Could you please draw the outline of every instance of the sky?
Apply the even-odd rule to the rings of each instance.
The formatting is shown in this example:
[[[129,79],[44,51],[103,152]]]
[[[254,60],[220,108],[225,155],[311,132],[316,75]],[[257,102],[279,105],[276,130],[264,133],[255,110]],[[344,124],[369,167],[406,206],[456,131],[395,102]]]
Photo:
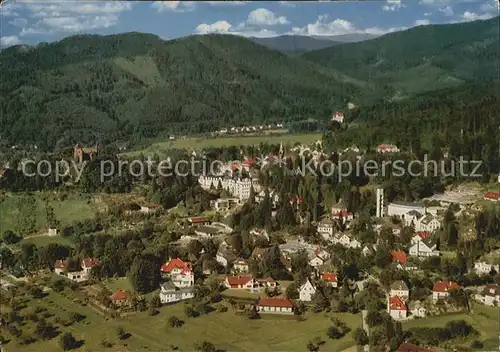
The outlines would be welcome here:
[[[498,0],[408,0],[350,1],[213,1],[198,2],[188,1],[143,2],[123,1],[67,1],[7,0],[0,8],[0,48],[21,44],[35,45],[41,42],[52,42],[75,34],[99,34],[104,35],[127,32],[142,32],[155,34],[166,40],[195,34],[222,33],[246,36],[267,37],[289,34],[312,36],[330,36],[357,33],[364,33],[380,35],[421,25],[453,23],[492,18],[499,15]]]

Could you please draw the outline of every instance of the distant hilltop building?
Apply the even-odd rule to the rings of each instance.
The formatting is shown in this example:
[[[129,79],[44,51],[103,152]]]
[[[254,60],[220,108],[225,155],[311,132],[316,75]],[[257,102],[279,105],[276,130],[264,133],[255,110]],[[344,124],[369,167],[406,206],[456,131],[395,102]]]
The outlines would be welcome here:
[[[341,124],[344,122],[344,114],[341,112],[337,112],[332,116],[331,121],[335,121]]]
[[[382,144],[378,146],[377,145],[376,151],[379,153],[395,153],[400,151],[400,150],[396,145],[388,144]]]
[[[81,147],[78,143],[74,148],[74,158],[80,165],[84,161],[92,160],[98,153],[98,146],[96,145],[93,147]]]

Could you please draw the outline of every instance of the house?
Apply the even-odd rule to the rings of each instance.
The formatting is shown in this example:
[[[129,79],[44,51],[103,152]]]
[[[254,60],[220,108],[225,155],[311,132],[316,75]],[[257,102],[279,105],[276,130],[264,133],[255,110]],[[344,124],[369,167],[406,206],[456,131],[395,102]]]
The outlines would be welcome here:
[[[188,219],[190,225],[191,225],[194,227],[204,226],[212,224],[211,223],[211,222],[208,218],[204,217],[192,217]]]
[[[496,201],[500,201],[500,192],[488,192],[484,194],[484,200]],[[500,180],[500,176],[499,174],[499,178]]]
[[[330,259],[331,256],[329,252],[325,250],[320,247],[317,247],[314,253],[315,253],[316,256],[324,260],[325,261],[329,259]]]
[[[449,281],[439,281],[434,284],[432,296],[433,296],[433,300],[437,301],[436,300],[445,298],[449,296],[449,292],[453,290],[459,289],[460,287],[457,282]]]
[[[485,262],[475,262],[474,265],[474,271],[478,274],[489,274],[493,269],[496,273],[500,273],[500,265],[497,265],[489,264]]]
[[[309,265],[314,268],[318,268],[320,266],[324,264],[325,260],[317,256],[316,256],[309,261]]]
[[[195,278],[192,269],[191,263],[185,262],[178,258],[169,260],[166,264],[161,266],[160,270],[163,278],[168,278],[178,287],[189,287],[194,285]]]
[[[392,257],[392,261],[401,264],[405,264],[407,261],[407,254],[403,251],[394,251],[391,253]]]
[[[435,240],[431,238],[429,238],[418,241],[411,246],[409,250],[409,254],[412,256],[419,257],[423,257],[440,256],[440,251],[436,250],[437,246],[437,244]]]
[[[434,216],[430,214],[427,214],[416,223],[415,229],[418,231],[422,231],[433,232],[437,230],[441,227],[441,224],[439,220]]]
[[[320,233],[327,241],[333,234],[334,228],[334,224],[332,220],[330,219],[325,219],[318,224],[317,229],[318,233]]]
[[[376,251],[377,246],[375,245],[365,245],[362,250],[361,253],[362,251],[363,256],[367,256],[375,253]]]
[[[140,211],[141,213],[148,214],[154,213],[160,210],[161,208],[162,207],[158,204],[146,204],[141,206]]]
[[[491,306],[496,306],[500,305],[500,286],[495,284],[489,284],[484,287],[480,293],[476,295],[476,299],[486,305]]]
[[[333,121],[337,122],[341,124],[344,122],[344,114],[341,112],[337,112],[332,116],[331,121]]]
[[[62,275],[65,269],[65,262],[62,260],[57,260],[54,265],[54,270],[55,274]]]
[[[408,261],[406,263],[402,264],[396,261],[389,266],[394,269],[401,270],[409,271],[418,270],[418,266],[415,263]]]
[[[161,303],[164,304],[172,303],[193,298],[194,296],[194,291],[192,287],[184,288],[179,288],[174,285],[171,281],[167,281],[160,286],[160,293],[159,295]]]
[[[396,145],[388,144],[382,144],[376,147],[376,149],[377,153],[392,153],[399,152],[400,150]]]
[[[289,314],[293,314],[294,307],[294,303],[290,300],[285,298],[260,298],[257,304],[257,309],[259,313],[274,313]]]
[[[415,244],[416,243],[419,241],[431,238],[432,234],[429,232],[425,231],[422,231],[418,232],[413,236],[411,240],[411,244]]]
[[[48,231],[48,236],[53,237],[58,235],[59,233],[59,229],[55,228],[49,228]]]
[[[392,283],[390,287],[390,297],[399,297],[403,300],[408,300],[409,298],[409,289],[407,285],[404,281],[400,280],[397,280]]]
[[[199,226],[195,229],[194,233],[203,238],[212,238],[217,235],[220,234],[221,230],[215,227],[211,226]]]
[[[129,300],[129,296],[127,292],[123,290],[119,289],[115,292],[115,293],[110,296],[109,297],[109,298],[114,305],[120,307],[121,307],[128,304]]]
[[[388,311],[391,317],[395,320],[403,320],[407,318],[407,307],[403,300],[399,297],[395,296],[396,297],[390,297],[388,304]]]
[[[100,260],[96,258],[84,258],[81,263],[82,270],[88,275],[93,267],[94,267],[99,264],[100,264]]]
[[[248,261],[242,258],[239,258],[235,260],[233,264],[233,270],[236,272],[243,273],[248,272],[249,268]]]
[[[321,274],[321,279],[326,283],[333,287],[338,287],[338,279],[336,274],[330,273],[326,273],[326,272]]]
[[[259,283],[260,287],[275,288],[277,287],[277,282],[273,279],[270,277],[263,279],[258,279],[257,282]]]
[[[310,280],[307,280],[299,289],[299,299],[304,302],[310,302],[316,291],[316,287],[312,284]]]
[[[414,317],[425,318],[427,315],[427,309],[420,305],[416,305],[411,311],[411,313]]]
[[[254,243],[257,241],[261,240],[264,241],[270,241],[270,238],[268,232],[264,229],[253,229],[250,231],[250,235],[252,236]]]
[[[224,267],[226,268],[235,262],[237,259],[236,255],[233,253],[231,249],[227,248],[220,248],[216,255],[216,261]]]
[[[98,147],[97,145],[93,147],[81,147],[78,143],[74,148],[74,158],[76,162],[80,165],[85,161],[89,161],[94,159],[94,158],[98,153]]]
[[[259,289],[259,283],[254,279],[252,275],[239,275],[235,276],[230,276],[226,277],[225,282],[225,286],[229,289],[248,289],[250,290]]]

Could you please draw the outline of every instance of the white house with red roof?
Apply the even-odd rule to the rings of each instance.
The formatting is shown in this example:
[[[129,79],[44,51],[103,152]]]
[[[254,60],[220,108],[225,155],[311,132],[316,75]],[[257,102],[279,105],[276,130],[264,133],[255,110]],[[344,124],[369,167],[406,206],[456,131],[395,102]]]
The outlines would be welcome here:
[[[332,116],[331,121],[333,121],[337,122],[341,124],[344,122],[344,113],[342,112],[337,112]]]
[[[54,265],[54,272],[59,275],[62,275],[65,269],[65,262],[62,260],[57,260]]]
[[[392,297],[390,297],[388,303],[388,312],[393,319],[398,321],[399,320],[403,320],[407,319],[407,315],[408,309],[405,303],[400,297],[396,296]]]
[[[247,289],[251,290],[258,289],[260,288],[260,284],[254,279],[252,275],[237,275],[235,276],[230,276],[226,277],[225,282],[224,281],[225,285],[228,289]]]
[[[89,274],[92,268],[99,264],[100,264],[100,260],[96,258],[84,258],[81,263],[81,266],[83,270],[86,274]]]
[[[258,279],[257,281],[261,287],[274,288],[278,287],[277,286],[277,282],[273,279],[270,277],[269,277],[262,279]]]
[[[420,231],[422,232],[418,232],[412,237],[411,242],[411,244],[414,244],[422,240],[433,237],[432,236],[432,234],[430,232],[426,231]]]
[[[110,301],[116,306],[120,307],[125,305],[128,304],[129,300],[129,294],[125,291],[121,289],[118,289],[117,291],[110,296],[109,297]]]
[[[68,272],[67,269],[67,261],[63,260],[57,260],[54,265],[54,272],[59,275],[64,276],[73,281],[78,282],[88,281],[91,269],[100,263],[99,259],[93,258],[84,258],[80,263],[81,270],[74,271]]]
[[[295,307],[294,303],[290,300],[285,298],[260,298],[257,304],[257,309],[259,313],[270,313],[289,314],[293,314],[294,307]]]
[[[451,281],[439,281],[434,284],[432,296],[433,296],[433,300],[443,299],[449,296],[449,292],[460,288],[460,286],[458,283]]]
[[[189,287],[194,285],[195,278],[194,273],[192,269],[191,263],[182,261],[180,258],[175,258],[170,260],[166,263],[160,267],[163,278],[169,278],[175,286],[182,288],[183,287]]]
[[[154,213],[160,210],[161,208],[162,207],[158,204],[154,204],[150,203],[152,204],[145,204],[141,206],[140,212],[146,214]]]
[[[205,217],[192,217],[188,219],[189,224],[193,226],[193,227],[204,226],[210,225],[211,223],[210,219],[209,219]]]
[[[390,144],[382,144],[376,147],[376,151],[379,153],[395,153],[400,151],[400,150],[396,145]]]
[[[338,279],[336,274],[324,272],[324,273],[321,274],[321,280],[333,287],[338,287]]]

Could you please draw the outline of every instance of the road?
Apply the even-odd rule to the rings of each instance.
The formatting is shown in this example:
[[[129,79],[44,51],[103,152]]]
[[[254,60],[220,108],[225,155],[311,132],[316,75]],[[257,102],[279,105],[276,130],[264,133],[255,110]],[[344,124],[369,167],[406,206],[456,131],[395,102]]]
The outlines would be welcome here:
[[[15,285],[11,283],[10,282],[3,279],[0,279],[0,287],[5,290],[6,290],[7,292],[10,287],[14,287]]]
[[[369,336],[369,328],[366,322],[366,318],[368,311],[366,310],[362,310],[363,330],[364,329],[367,335]],[[364,351],[367,352],[371,351],[370,350],[369,345],[365,345],[364,347]]]

